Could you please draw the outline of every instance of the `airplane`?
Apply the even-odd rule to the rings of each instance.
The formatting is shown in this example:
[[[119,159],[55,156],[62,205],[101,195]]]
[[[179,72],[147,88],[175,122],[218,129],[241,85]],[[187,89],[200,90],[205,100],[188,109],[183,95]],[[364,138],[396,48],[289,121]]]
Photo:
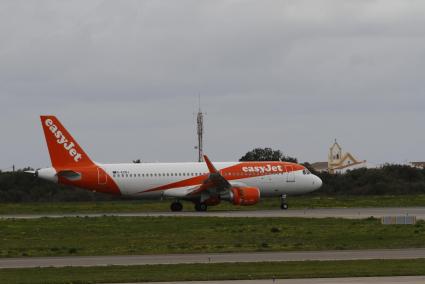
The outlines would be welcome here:
[[[281,197],[281,209],[288,209],[287,195],[296,195],[311,192],[321,187],[322,183],[320,178],[310,173],[307,168],[299,164],[279,161],[261,162],[218,162],[213,164],[205,154],[204,158],[205,162],[169,163],[137,163],[103,164],[92,161],[86,153],[55,116],[49,115],[42,115],[40,117],[51,161],[52,167],[39,169],[30,172],[39,178],[57,183],[81,188],[92,191],[142,199],[173,199],[170,207],[171,211],[183,211],[182,200],[194,202],[195,211],[207,211],[208,206],[214,206],[224,201],[237,205],[245,206],[257,204],[263,197]]]

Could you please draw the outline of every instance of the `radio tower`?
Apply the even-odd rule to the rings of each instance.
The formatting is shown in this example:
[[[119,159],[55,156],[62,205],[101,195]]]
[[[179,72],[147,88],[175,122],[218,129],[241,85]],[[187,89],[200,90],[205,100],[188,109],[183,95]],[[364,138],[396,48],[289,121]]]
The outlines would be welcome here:
[[[198,150],[198,162],[203,162],[203,131],[204,133],[203,124],[203,114],[201,110],[200,94],[199,97],[199,108],[197,116],[197,128],[198,144],[195,148],[199,149]]]

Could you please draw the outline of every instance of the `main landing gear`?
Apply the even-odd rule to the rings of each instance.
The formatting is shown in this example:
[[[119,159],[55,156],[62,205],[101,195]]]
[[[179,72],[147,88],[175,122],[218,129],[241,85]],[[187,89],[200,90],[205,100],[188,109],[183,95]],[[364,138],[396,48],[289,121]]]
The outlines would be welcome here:
[[[281,203],[280,208],[283,210],[287,210],[288,208],[288,204],[286,200],[286,194],[282,194],[281,197]]]
[[[174,201],[176,202],[172,202],[170,206],[171,211],[175,212],[179,212],[182,211],[183,207],[182,203],[178,202],[180,201]]]
[[[208,206],[204,203],[195,203],[195,210],[199,212],[203,212],[207,211]]]

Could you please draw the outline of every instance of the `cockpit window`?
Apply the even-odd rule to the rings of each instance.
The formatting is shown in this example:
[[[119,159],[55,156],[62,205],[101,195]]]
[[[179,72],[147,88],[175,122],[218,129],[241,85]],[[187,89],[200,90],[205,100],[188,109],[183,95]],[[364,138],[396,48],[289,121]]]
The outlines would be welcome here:
[[[308,169],[304,169],[303,172],[304,175],[306,175],[310,174],[310,171]]]

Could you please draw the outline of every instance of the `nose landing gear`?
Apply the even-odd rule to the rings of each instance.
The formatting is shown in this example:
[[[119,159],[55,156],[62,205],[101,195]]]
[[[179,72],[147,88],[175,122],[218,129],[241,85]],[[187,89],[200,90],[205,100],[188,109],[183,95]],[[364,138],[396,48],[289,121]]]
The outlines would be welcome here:
[[[288,204],[286,200],[286,194],[282,194],[281,197],[281,203],[280,208],[283,210],[287,210],[288,208]]]

